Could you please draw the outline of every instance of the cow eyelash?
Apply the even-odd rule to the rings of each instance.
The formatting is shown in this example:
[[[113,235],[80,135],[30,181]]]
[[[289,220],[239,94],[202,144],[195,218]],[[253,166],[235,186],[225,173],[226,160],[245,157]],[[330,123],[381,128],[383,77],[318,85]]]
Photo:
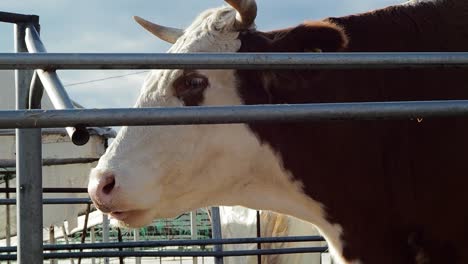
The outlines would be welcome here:
[[[194,78],[190,78],[186,79],[185,84],[186,86],[192,88],[190,89],[195,89],[206,88],[206,87],[208,84],[208,82],[206,78],[200,77],[192,77]]]

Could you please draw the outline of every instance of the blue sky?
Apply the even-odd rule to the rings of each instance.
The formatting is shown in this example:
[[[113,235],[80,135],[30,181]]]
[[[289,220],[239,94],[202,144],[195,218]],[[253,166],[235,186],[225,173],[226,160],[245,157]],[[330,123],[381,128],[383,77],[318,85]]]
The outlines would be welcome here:
[[[41,34],[43,41],[49,52],[73,52],[150,53],[166,52],[169,45],[153,37],[142,29],[132,20],[132,16],[137,15],[164,25],[182,28],[188,26],[195,17],[202,11],[209,8],[220,6],[225,3],[220,0],[168,0],[164,1],[122,0],[1,0],[0,11],[40,15],[42,29]],[[306,20],[320,19],[330,16],[339,16],[361,12],[404,2],[403,0],[290,0],[286,1],[272,0],[257,0],[259,11],[256,22],[259,30],[267,30],[291,26]],[[130,75],[120,78],[80,85],[68,86],[67,89],[73,98],[88,108],[127,107],[133,106],[146,73]],[[136,73],[136,71],[60,71],[59,75],[65,85],[114,76]],[[0,24],[0,52],[13,52],[13,25]]]

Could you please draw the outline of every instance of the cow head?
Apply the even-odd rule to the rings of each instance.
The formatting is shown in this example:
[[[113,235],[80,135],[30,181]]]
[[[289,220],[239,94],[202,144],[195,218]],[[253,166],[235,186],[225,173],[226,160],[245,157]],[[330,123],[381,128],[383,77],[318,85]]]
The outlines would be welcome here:
[[[141,226],[147,224],[155,218],[172,217],[189,210],[212,205],[233,205],[238,204],[253,207],[263,206],[252,202],[262,189],[265,194],[290,189],[295,191],[301,189],[282,168],[281,162],[276,156],[270,147],[260,141],[245,125],[225,125],[130,127],[123,127],[116,138],[91,174],[88,188],[89,193],[97,208],[128,226]],[[147,78],[135,107],[168,107],[230,105],[239,105],[244,103],[237,90],[236,70],[155,70]],[[160,26],[136,17],[138,23],[158,37],[173,44],[170,53],[214,52],[238,52],[242,46],[240,35],[249,32],[254,32],[254,22],[256,15],[256,5],[254,0],[226,0],[230,6],[209,10],[201,14],[186,31]],[[276,41],[270,38],[268,45],[272,47],[283,45],[287,37]],[[268,201],[268,197],[262,198]]]

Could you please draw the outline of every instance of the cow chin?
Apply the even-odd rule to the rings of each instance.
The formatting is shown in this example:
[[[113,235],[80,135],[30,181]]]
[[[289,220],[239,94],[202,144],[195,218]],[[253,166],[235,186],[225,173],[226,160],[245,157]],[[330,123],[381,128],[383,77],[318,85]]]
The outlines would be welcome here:
[[[111,224],[116,227],[133,228],[140,228],[151,224],[154,219],[154,213],[150,210],[135,210],[117,214],[110,214],[111,220]]]

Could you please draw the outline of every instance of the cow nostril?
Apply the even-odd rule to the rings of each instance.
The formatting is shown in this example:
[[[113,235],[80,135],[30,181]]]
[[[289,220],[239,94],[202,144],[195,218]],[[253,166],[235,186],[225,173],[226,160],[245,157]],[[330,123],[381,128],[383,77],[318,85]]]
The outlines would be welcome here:
[[[115,184],[115,177],[112,175],[111,175],[107,177],[105,181],[106,181],[104,187],[102,188],[102,192],[107,195],[111,193],[114,188]]]

